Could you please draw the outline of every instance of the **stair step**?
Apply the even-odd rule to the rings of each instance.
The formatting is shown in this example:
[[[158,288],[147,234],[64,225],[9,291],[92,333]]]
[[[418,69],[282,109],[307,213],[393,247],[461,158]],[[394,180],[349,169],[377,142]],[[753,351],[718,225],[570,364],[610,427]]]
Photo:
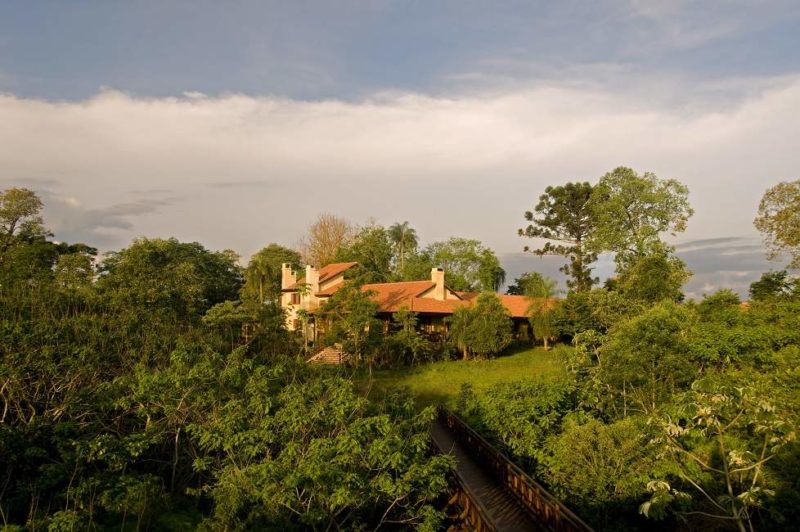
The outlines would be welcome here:
[[[307,359],[307,363],[318,364],[322,364],[337,365],[343,363],[349,357],[341,349],[334,347],[326,347],[314,355]]]

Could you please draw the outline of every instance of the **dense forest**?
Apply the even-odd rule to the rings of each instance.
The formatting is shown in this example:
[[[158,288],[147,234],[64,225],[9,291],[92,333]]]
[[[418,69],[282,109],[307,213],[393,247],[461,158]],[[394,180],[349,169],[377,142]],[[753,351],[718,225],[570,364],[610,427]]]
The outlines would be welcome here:
[[[236,254],[170,239],[137,238],[127,248],[101,255],[89,244],[56,242],[41,218],[44,207],[34,191],[16,187],[0,192],[0,517],[5,530],[250,530],[419,528],[434,531],[447,525],[443,510],[453,458],[429,453],[428,427],[435,414],[403,389],[376,397],[362,389],[373,368],[399,368],[441,360],[498,357],[519,342],[536,342],[558,354],[565,377],[549,382],[523,375],[479,393],[465,385],[458,399],[458,413],[597,529],[791,530],[800,519],[800,449],[796,440],[800,396],[800,282],[785,270],[769,271],[752,284],[747,302],[728,289],[688,302],[680,290],[691,274],[664,237],[684,231],[693,213],[685,185],[619,167],[596,181],[548,187],[526,217],[519,236],[546,244],[528,249],[534,254],[564,256],[568,291],[533,270],[508,284],[508,293],[530,296],[532,338],[513,339],[510,321],[493,293],[507,281],[496,254],[477,240],[454,238],[422,247],[409,223],[355,226],[333,215],[320,216],[296,251],[273,243],[252,256],[243,268]],[[359,262],[347,283],[320,310],[330,325],[321,344],[336,344],[354,355],[348,367],[320,368],[304,363],[311,346],[297,333],[287,332],[279,303],[281,263],[324,265],[341,261]],[[377,307],[360,285],[371,282],[425,279],[433,265],[444,267],[452,289],[483,291],[476,305],[453,314],[445,342],[433,342],[418,330],[413,312],[398,312],[388,333],[376,324]],[[790,256],[789,268],[800,267],[800,181],[781,183],[765,191],[755,225],[765,236],[771,257]],[[617,273],[601,285],[592,270],[599,254],[613,253]]]

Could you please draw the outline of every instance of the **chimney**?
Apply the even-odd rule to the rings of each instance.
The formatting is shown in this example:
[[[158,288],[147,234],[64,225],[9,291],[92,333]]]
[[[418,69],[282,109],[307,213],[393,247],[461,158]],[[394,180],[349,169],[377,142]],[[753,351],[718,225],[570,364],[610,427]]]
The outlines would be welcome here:
[[[292,268],[290,263],[283,263],[281,271],[282,275],[281,278],[281,288],[285,289],[292,285],[296,283],[296,275]]]
[[[431,280],[435,285],[433,294],[433,298],[437,300],[445,300],[446,296],[445,283],[445,276],[444,269],[440,268],[433,268],[431,271]]]
[[[311,294],[315,294],[320,291],[319,280],[319,271],[311,265],[306,265],[305,282],[307,286],[308,284],[308,289]]]

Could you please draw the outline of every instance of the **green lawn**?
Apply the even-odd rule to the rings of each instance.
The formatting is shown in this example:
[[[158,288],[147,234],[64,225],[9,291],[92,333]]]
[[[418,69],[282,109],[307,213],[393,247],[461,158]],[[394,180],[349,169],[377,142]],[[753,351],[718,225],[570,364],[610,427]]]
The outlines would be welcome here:
[[[462,384],[470,383],[475,391],[480,393],[497,383],[534,379],[557,380],[565,375],[563,367],[559,359],[560,355],[566,347],[561,347],[551,351],[545,351],[541,348],[534,348],[487,360],[456,361],[436,362],[415,367],[373,372],[372,377],[364,376],[358,379],[360,388],[369,392],[369,397],[378,397],[388,389],[405,387],[414,395],[419,405],[424,406],[442,403],[449,407],[454,406]]]

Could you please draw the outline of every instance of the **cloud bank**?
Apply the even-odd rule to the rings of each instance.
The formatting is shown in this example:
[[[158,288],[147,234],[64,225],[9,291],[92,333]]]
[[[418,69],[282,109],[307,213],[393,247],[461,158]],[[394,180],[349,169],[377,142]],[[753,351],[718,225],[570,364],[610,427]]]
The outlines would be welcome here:
[[[446,97],[414,93],[382,93],[354,102],[334,100],[306,101],[235,94],[211,97],[195,93],[173,98],[140,98],[108,89],[87,100],[62,103],[0,94],[0,181],[4,184],[26,184],[45,193],[47,220],[58,238],[118,248],[136,235],[169,236],[200,241],[213,248],[231,247],[246,255],[272,241],[293,244],[319,212],[336,212],[358,222],[372,216],[384,224],[409,219],[426,242],[458,234],[478,238],[502,253],[512,253],[524,246],[515,231],[545,186],[572,180],[593,180],[620,164],[679,179],[689,186],[696,213],[683,240],[730,236],[753,239],[752,221],[761,193],[774,182],[795,177],[800,161],[795,139],[800,138],[800,78],[783,77],[729,81],[726,99],[715,98],[719,84],[697,87],[693,96],[676,101],[670,91],[640,84],[627,90],[576,83],[531,83]],[[737,263],[738,258],[718,254],[714,270],[727,270],[721,262]],[[685,85],[679,92],[693,94]]]

